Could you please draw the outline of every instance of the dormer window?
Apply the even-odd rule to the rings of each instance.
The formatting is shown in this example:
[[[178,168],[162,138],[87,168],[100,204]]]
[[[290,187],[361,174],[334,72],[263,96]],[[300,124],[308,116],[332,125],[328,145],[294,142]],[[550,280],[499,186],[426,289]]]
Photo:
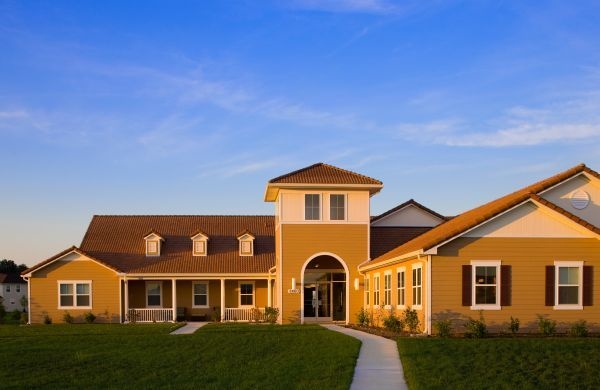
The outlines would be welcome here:
[[[191,237],[193,245],[192,249],[193,253],[193,256],[207,256],[207,242],[209,238],[205,233],[199,231]]]
[[[144,237],[145,242],[145,246],[146,256],[160,256],[161,252],[161,244],[164,240],[158,233],[152,232]]]
[[[240,256],[253,256],[253,242],[255,238],[248,230],[238,235],[239,247],[239,252]]]

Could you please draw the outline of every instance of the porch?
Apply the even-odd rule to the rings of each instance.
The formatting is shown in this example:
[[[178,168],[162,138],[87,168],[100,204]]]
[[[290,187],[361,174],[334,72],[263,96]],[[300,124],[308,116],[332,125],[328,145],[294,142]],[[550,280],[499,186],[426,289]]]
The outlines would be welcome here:
[[[179,320],[219,321],[223,322],[232,321],[247,322],[264,320],[265,307],[273,305],[272,300],[273,280],[268,278],[262,279],[257,278],[253,279],[191,279],[127,278],[122,281],[123,310],[125,322],[172,322]]]

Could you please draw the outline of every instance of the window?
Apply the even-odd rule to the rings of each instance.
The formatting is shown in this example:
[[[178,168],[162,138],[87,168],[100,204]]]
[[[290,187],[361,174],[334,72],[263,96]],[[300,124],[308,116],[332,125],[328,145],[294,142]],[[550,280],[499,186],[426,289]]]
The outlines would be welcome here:
[[[369,277],[365,277],[364,282],[365,300],[365,306],[367,306],[367,308],[370,304],[370,287],[369,285],[370,281]]]
[[[240,282],[239,286],[240,290],[240,295],[239,306],[254,306],[254,282]]]
[[[305,194],[305,220],[320,220],[320,194]]]
[[[480,262],[471,262],[473,278],[472,282],[473,290],[473,296],[472,309],[500,309],[499,299],[500,295],[500,285],[499,281],[500,271],[500,261],[484,261]]]
[[[241,244],[241,253],[244,254],[251,254],[252,252],[252,242],[250,241],[242,241]]]
[[[422,304],[422,268],[419,264],[419,266],[413,266],[412,273],[412,306],[420,309]]]
[[[341,194],[330,194],[330,220],[345,220],[345,195]]]
[[[397,270],[397,306],[405,306],[405,269],[403,268]]]
[[[387,271],[384,275],[384,305],[386,306],[390,306],[391,304],[391,280],[392,278],[391,271]]]
[[[374,306],[378,306],[380,301],[380,278],[379,274],[376,274],[374,277],[374,297],[373,302]]]
[[[11,290],[10,286],[8,283],[6,286],[6,292],[10,292]]]
[[[158,240],[147,240],[146,243],[146,254],[150,256],[155,256],[159,255],[159,245]]]
[[[555,262],[555,309],[583,309],[583,262],[579,261],[562,261],[560,262]]]
[[[209,286],[208,282],[193,282],[193,307],[208,307],[208,302],[209,302],[208,298],[209,290],[208,288]]]
[[[255,237],[247,230],[242,233],[238,235],[240,256],[253,256],[253,242]]]
[[[21,286],[22,285],[18,284],[16,286],[16,292],[19,293],[21,292]]]
[[[147,307],[162,307],[162,297],[161,292],[162,282],[146,282],[146,289],[147,301],[146,303]]]
[[[206,242],[202,240],[195,240],[193,243],[193,255],[196,256],[202,256],[206,255]]]
[[[59,281],[59,308],[91,308],[91,281]]]

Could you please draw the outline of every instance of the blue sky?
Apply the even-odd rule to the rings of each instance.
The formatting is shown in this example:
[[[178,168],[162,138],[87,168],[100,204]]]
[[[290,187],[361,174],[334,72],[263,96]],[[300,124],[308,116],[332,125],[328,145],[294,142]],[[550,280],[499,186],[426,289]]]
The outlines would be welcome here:
[[[582,162],[600,170],[600,6],[599,2],[479,1],[427,1],[343,0],[130,2],[114,1],[0,1],[0,257],[31,265],[80,242],[93,214],[272,214],[273,205],[262,201],[266,182],[275,176],[321,161],[382,179],[386,188],[371,201],[374,215],[412,198],[439,212],[453,215]]]

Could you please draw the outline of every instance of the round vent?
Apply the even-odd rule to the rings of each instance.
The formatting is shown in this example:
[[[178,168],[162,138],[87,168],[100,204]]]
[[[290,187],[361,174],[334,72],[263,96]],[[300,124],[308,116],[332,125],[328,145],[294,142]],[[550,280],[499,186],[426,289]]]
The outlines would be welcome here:
[[[590,199],[590,197],[588,193],[582,190],[578,190],[574,192],[573,192],[571,196],[571,203],[574,208],[579,210],[583,209],[588,206]]]

